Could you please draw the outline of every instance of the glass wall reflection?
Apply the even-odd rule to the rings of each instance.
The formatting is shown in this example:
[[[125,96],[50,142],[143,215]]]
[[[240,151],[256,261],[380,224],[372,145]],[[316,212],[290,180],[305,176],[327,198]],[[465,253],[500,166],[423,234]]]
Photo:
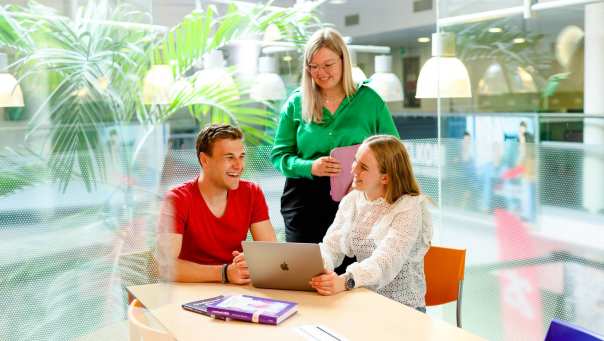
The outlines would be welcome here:
[[[604,225],[604,199],[601,195],[604,184],[594,172],[601,172],[603,164],[604,108],[592,89],[603,89],[604,75],[592,58],[601,56],[602,41],[592,38],[604,29],[601,22],[591,16],[604,10],[601,3],[558,7],[548,5],[546,1],[534,2],[524,17],[522,4],[512,2],[498,3],[489,16],[484,13],[466,21],[461,12],[453,13],[453,8],[486,6],[484,2],[442,0],[438,5],[443,11],[437,22],[439,29],[457,33],[457,54],[467,67],[473,86],[472,100],[442,99],[442,137],[453,137],[447,129],[449,117],[464,117],[464,137],[458,140],[455,155],[446,165],[443,177],[442,243],[468,247],[469,260],[464,297],[465,327],[493,340],[542,339],[552,318],[559,318],[599,333],[604,332],[602,326],[604,293],[600,288],[604,279],[604,254],[600,236]]]
[[[604,74],[599,64],[604,57],[604,42],[599,38],[604,28],[602,2],[553,8],[550,1],[534,1],[526,19],[522,1],[439,0],[413,2],[413,9],[389,2],[326,2],[317,8],[316,21],[303,28],[311,33],[317,23],[330,23],[350,38],[356,65],[369,79],[378,71],[395,75],[403,90],[388,103],[401,136],[412,156],[415,172],[423,191],[442,206],[434,208],[436,244],[468,249],[462,320],[464,328],[490,340],[542,340],[551,318],[559,318],[603,334],[604,306],[604,106],[601,94],[604,89]],[[15,340],[88,338],[93,339],[127,339],[125,286],[158,281],[153,257],[158,207],[166,189],[193,177],[200,171],[194,152],[195,134],[203,123],[230,120],[227,110],[220,112],[189,92],[204,68],[203,51],[175,35],[170,44],[168,34],[184,22],[191,24],[215,5],[217,19],[227,6],[208,2],[135,2],[123,8],[90,1],[88,11],[73,11],[66,3],[43,2],[51,8],[11,2],[0,6],[0,49],[7,61],[0,69],[19,79],[24,106],[4,105],[0,110],[0,310],[7,312],[0,326],[0,339]],[[225,102],[240,112],[249,137],[246,178],[259,182],[267,198],[271,219],[281,241],[285,238],[279,206],[284,179],[267,161],[281,98],[250,99],[249,90],[258,72],[279,76],[289,94],[300,82],[302,36],[290,36],[288,46],[263,46],[251,48],[245,43],[220,45],[224,72],[235,81],[237,89],[227,87]],[[461,99],[416,99],[418,73],[431,55],[431,34],[437,30],[456,33],[456,53],[469,72],[473,97]],[[165,93],[149,73],[161,64],[177,86]],[[455,322],[454,306],[429,310],[429,314]],[[270,68],[261,70],[260,57],[272,57]],[[392,65],[384,69],[382,55],[388,55]],[[255,56],[256,63],[241,60],[241,56]],[[277,1],[275,5],[293,7],[293,2]],[[143,97],[146,85],[153,87],[148,98]],[[207,96],[219,96],[215,90],[205,89]],[[497,14],[481,18],[483,11]]]

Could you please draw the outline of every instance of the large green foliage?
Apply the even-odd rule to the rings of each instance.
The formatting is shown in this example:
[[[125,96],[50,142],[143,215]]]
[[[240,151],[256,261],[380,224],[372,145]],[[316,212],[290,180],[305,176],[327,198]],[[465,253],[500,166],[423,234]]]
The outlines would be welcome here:
[[[135,146],[121,144],[115,159],[103,142],[109,128],[118,132],[132,130],[150,137],[157,126],[179,111],[189,112],[202,123],[212,120],[233,122],[245,130],[247,142],[269,141],[270,137],[265,131],[274,125],[274,114],[248,99],[246,85],[237,83],[228,89],[212,83],[198,88],[192,70],[205,54],[238,39],[256,38],[271,24],[277,25],[284,39],[295,43],[304,41],[307,30],[315,22],[312,16],[292,10],[272,11],[262,4],[248,11],[231,6],[221,15],[213,6],[186,16],[180,24],[170,29],[159,29],[155,26],[130,24],[150,21],[146,15],[126,6],[113,8],[104,1],[91,2],[71,18],[59,16],[50,8],[33,3],[25,7],[0,5],[0,51],[10,53],[11,59],[10,72],[17,76],[24,91],[28,121],[26,138],[22,145],[0,151],[0,197],[52,178],[65,190],[72,185],[74,190],[70,195],[56,196],[54,191],[28,192],[40,196],[16,210],[3,212],[4,221],[10,228],[4,239],[4,267],[0,267],[0,291],[4,293],[0,307],[7,311],[6,328],[0,328],[0,339],[28,340],[35,339],[69,339],[123,318],[125,303],[121,286],[150,282],[152,273],[146,268],[148,252],[131,254],[151,244],[157,217],[157,189],[146,182],[134,183],[122,177],[159,170],[138,168],[145,162],[136,163],[144,138]],[[185,84],[182,91],[173,94],[166,105],[146,105],[142,99],[143,80],[153,64],[172,64],[175,79]],[[107,177],[107,183],[94,192],[95,186],[118,167],[117,176]],[[81,182],[93,193],[80,193],[74,184]],[[127,162],[125,173],[119,164],[107,165],[117,159]],[[151,174],[149,178],[155,181],[159,176]]]
[[[261,108],[247,97],[247,86],[237,83],[227,90],[219,84],[196,87],[194,76],[186,76],[205,54],[238,39],[256,38],[271,24],[276,25],[287,41],[304,42],[309,27],[317,22],[312,15],[289,9],[276,11],[262,4],[246,11],[231,4],[222,16],[214,6],[187,15],[181,23],[166,32],[150,25],[132,25],[131,22],[149,22],[147,15],[124,5],[113,7],[106,1],[89,2],[72,19],[57,15],[51,8],[34,3],[25,7],[13,6],[0,6],[0,48],[7,50],[14,56],[15,61],[10,67],[18,76],[21,83],[35,91],[26,91],[26,107],[31,114],[27,136],[47,135],[47,144],[38,149],[39,155],[50,152],[45,158],[51,174],[64,191],[74,176],[80,177],[89,191],[105,176],[105,155],[99,142],[101,130],[108,126],[119,126],[137,122],[151,129],[184,108],[202,123],[212,121],[230,122],[242,127],[246,134],[248,143],[258,143],[271,140],[265,131],[275,125],[274,114]],[[167,105],[144,105],[141,96],[144,77],[153,64],[172,64],[175,78],[185,83],[188,90],[174,93]],[[128,156],[131,162],[137,157],[135,153]]]

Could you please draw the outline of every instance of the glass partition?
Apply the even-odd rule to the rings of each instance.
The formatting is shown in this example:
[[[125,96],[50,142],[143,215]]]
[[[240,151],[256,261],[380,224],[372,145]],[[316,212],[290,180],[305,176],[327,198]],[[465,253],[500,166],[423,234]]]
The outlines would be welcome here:
[[[252,81],[238,65],[239,48],[246,38],[261,42],[262,35],[269,25],[276,25],[283,40],[295,45],[306,31],[305,22],[314,23],[310,14],[282,8],[279,15],[261,4],[244,5],[200,2],[173,5],[168,2],[160,4],[155,12],[150,1],[73,1],[33,3],[15,1],[0,5],[0,213],[0,308],[5,314],[0,326],[0,340],[60,340],[76,338],[94,340],[124,340],[128,338],[126,311],[128,304],[126,286],[158,282],[158,271],[154,256],[158,211],[165,192],[171,186],[195,177],[201,171],[194,151],[195,133],[206,123],[234,122],[244,129],[248,146],[248,169],[245,176],[260,183],[266,194],[275,226],[283,240],[283,225],[279,212],[279,199],[284,179],[268,163],[268,153],[276,119],[274,111],[282,99],[251,99],[250,92]],[[254,71],[258,56],[244,55]],[[255,43],[246,53],[260,53]],[[219,63],[203,63],[210,56]]]
[[[196,133],[201,125],[237,118],[248,138],[245,178],[258,182],[264,191],[279,240],[284,240],[284,224],[279,210],[284,178],[269,163],[270,142],[283,98],[251,100],[248,92],[255,71],[251,56],[271,56],[288,93],[298,87],[302,62],[301,45],[319,23],[332,23],[357,46],[356,64],[369,78],[375,70],[375,57],[388,48],[392,71],[402,83],[403,95],[388,103],[422,189],[434,202],[434,244],[467,249],[462,311],[462,327],[490,340],[542,340],[552,318],[562,319],[604,334],[604,143],[604,106],[601,102],[604,78],[599,62],[604,59],[603,2],[558,6],[574,2],[442,0],[420,1],[418,14],[432,19],[370,35],[358,33],[362,25],[376,26],[378,18],[361,17],[360,26],[346,25],[342,12],[363,13],[363,2],[348,2],[343,9],[333,2],[325,2],[308,22],[286,16],[281,26],[292,45],[271,50],[250,48],[248,43],[220,41],[212,35],[204,36],[222,55],[224,78],[234,78],[237,88],[206,89],[204,94],[227,105],[224,111],[186,91],[197,84],[206,50],[187,38],[187,30],[215,8],[211,21],[237,32],[248,21],[236,11],[225,17],[227,6],[202,1],[179,4],[131,1],[127,11],[111,2],[89,2],[88,11],[73,11],[68,0],[52,7],[22,6],[20,0],[0,5],[0,52],[7,56],[7,64],[0,67],[20,81],[24,106],[0,106],[0,309],[6,313],[0,325],[0,339],[127,339],[127,286],[159,281],[154,256],[158,209],[166,189],[196,176],[200,170],[194,151]],[[466,66],[471,80],[472,98],[415,98],[418,74],[430,55],[429,34],[437,30],[456,33],[457,56]],[[455,304],[428,308],[429,315],[455,324]],[[255,31],[258,40],[268,25],[260,14]],[[164,94],[161,84],[168,81],[180,84]],[[154,82],[151,70],[170,75]],[[145,85],[151,85],[150,97],[145,99]],[[379,2],[386,10],[390,2]]]
[[[598,333],[604,333],[602,301],[604,297],[604,250],[601,237],[604,224],[604,182],[599,180],[604,162],[604,110],[597,94],[590,89],[604,89],[604,74],[598,65],[604,46],[601,36],[604,24],[594,15],[604,13],[604,4],[597,2],[577,5],[539,1],[524,4],[512,1],[497,2],[497,8],[483,8],[489,2],[440,0],[437,29],[457,34],[457,55],[466,66],[471,80],[473,93],[471,99],[439,99],[442,143],[447,147],[447,160],[442,177],[443,221],[439,243],[468,248],[463,300],[463,327],[491,340],[542,340],[552,318],[565,320]],[[446,128],[451,117],[462,117],[465,124],[464,134],[453,135]],[[471,20],[454,8],[474,8]],[[454,311],[444,312],[452,319]]]

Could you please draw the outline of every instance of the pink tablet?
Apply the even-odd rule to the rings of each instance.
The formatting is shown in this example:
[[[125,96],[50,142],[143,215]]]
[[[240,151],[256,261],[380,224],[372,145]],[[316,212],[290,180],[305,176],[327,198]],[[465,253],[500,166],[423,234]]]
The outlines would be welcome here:
[[[337,159],[341,163],[342,171],[336,176],[332,176],[330,179],[331,188],[330,193],[332,200],[339,202],[347,193],[352,183],[353,175],[352,177],[351,171],[356,152],[360,145],[360,144],[350,146],[334,148],[331,152],[330,156]]]

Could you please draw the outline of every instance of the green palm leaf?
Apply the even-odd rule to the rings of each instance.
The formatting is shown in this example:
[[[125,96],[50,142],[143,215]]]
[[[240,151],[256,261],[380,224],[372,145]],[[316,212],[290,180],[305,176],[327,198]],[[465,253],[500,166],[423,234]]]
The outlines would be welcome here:
[[[129,122],[136,115],[142,121],[148,120],[149,113],[139,105],[140,80],[146,71],[149,50],[158,35],[152,32],[139,32],[127,30],[104,24],[105,20],[133,14],[127,7],[119,7],[112,12],[102,3],[97,6],[89,5],[80,15],[79,20],[71,21],[66,18],[48,17],[48,8],[37,5],[30,6],[27,11],[15,8],[10,13],[3,8],[1,25],[4,31],[23,33],[19,41],[29,41],[28,49],[14,50],[19,58],[16,63],[21,82],[47,76],[51,81],[51,93],[33,112],[28,136],[40,134],[45,117],[50,118],[51,126],[49,139],[51,152],[48,164],[61,188],[66,189],[73,174],[81,177],[90,191],[103,176],[104,154],[99,145],[98,129],[108,123]],[[3,34],[0,42],[6,46],[18,45],[16,41],[9,45],[6,40],[15,39],[14,35]]]
[[[120,125],[138,122],[149,125],[164,121],[183,108],[188,108],[192,116],[202,122],[223,121],[239,125],[246,133],[248,143],[270,142],[270,135],[265,132],[275,126],[275,118],[271,112],[258,108],[257,103],[246,98],[249,92],[248,87],[237,83],[232,89],[213,87],[196,89],[194,93],[178,96],[167,106],[145,106],[140,97],[144,77],[152,63],[171,64],[176,77],[184,79],[194,88],[194,78],[183,76],[190,72],[206,53],[226,45],[233,40],[258,36],[271,24],[277,26],[287,41],[302,43],[313,25],[318,23],[316,16],[291,9],[274,12],[266,5],[260,5],[246,11],[231,4],[221,16],[213,5],[202,11],[195,11],[185,17],[181,23],[166,33],[150,30],[130,29],[106,23],[131,21],[133,17],[140,22],[150,22],[147,14],[138,12],[125,5],[111,10],[106,1],[90,2],[73,19],[58,16],[51,8],[34,3],[26,7],[10,6],[0,7],[0,47],[9,49],[17,58],[13,66],[22,83],[34,83],[40,78],[48,80],[49,92],[27,108],[31,114],[27,137],[48,134],[48,167],[61,188],[65,190],[74,176],[82,179],[87,189],[91,191],[104,176],[105,156],[100,142],[100,132],[108,125]]]
[[[15,149],[6,148],[0,156],[0,164],[2,164],[2,172],[0,172],[0,197],[14,192],[22,188],[28,187],[45,181],[48,176],[48,170],[44,162],[40,159],[31,151],[23,148]]]

